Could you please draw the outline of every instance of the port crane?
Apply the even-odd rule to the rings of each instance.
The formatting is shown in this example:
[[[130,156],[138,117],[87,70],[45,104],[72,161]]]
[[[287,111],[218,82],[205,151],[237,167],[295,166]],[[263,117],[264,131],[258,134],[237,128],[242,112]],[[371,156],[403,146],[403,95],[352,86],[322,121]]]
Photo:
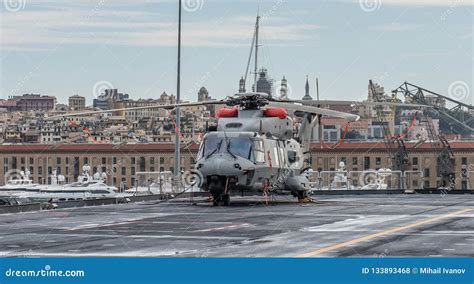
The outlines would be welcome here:
[[[384,109],[385,106],[382,103],[386,102],[382,94],[378,92],[372,80],[369,80],[369,91],[375,103],[379,103],[373,107],[375,114],[376,122],[381,126],[383,139],[384,139],[384,144],[388,153],[389,153],[392,165],[392,170],[400,171],[404,171],[408,169],[408,155],[406,147],[402,138],[392,135]]]
[[[425,123],[429,141],[431,142],[431,146],[439,153],[436,159],[437,167],[437,173],[438,181],[437,188],[455,189],[455,157],[448,141],[444,135],[436,132],[432,118],[440,118],[440,129],[444,129],[448,128],[456,134],[465,135],[474,134],[474,117],[469,112],[473,106],[439,94],[408,82],[405,82],[392,92],[395,96],[399,93],[404,95],[405,99],[419,104],[432,106],[433,107],[423,108],[423,122]],[[455,106],[450,109],[440,102],[444,101],[452,102]],[[426,95],[430,95],[433,99],[428,99]]]

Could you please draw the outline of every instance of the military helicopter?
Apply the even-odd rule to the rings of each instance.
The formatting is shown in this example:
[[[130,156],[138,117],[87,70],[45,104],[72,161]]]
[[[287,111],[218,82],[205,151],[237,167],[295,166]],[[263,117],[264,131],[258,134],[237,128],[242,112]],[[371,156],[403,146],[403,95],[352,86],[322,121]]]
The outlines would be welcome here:
[[[357,121],[359,116],[327,109],[303,105],[296,102],[277,100],[265,93],[239,93],[226,99],[218,101],[137,107],[75,113],[50,117],[50,119],[141,109],[152,109],[161,108],[170,110],[180,107],[223,104],[227,106],[219,109],[216,115],[218,119],[217,125],[209,127],[201,142],[195,167],[197,185],[202,189],[209,192],[213,198],[214,206],[222,202],[227,207],[230,203],[230,193],[236,191],[258,191],[266,193],[274,191],[291,193],[301,201],[306,200],[309,188],[309,181],[304,173],[310,166],[310,136],[319,115],[343,118],[349,121]],[[292,116],[302,121],[297,123]]]
[[[316,107],[304,105],[296,101],[282,100],[277,100],[265,93],[252,92],[250,93],[239,93],[220,101],[213,101],[137,107],[76,113],[51,117],[52,119],[103,113],[110,113],[130,110],[151,109],[161,108],[171,110],[177,108],[204,105],[224,105],[228,106],[217,111],[218,122],[216,126],[209,127],[201,142],[195,167],[196,181],[198,186],[212,195],[214,206],[222,202],[226,206],[230,205],[230,196],[233,191],[289,192],[301,201],[305,201],[310,190],[309,181],[305,173],[311,166],[310,147],[311,132],[320,117],[325,116],[343,118],[351,122],[359,120],[359,116],[352,114]],[[259,16],[257,16],[254,36],[255,50],[255,88],[256,86]],[[180,27],[178,33],[178,83],[177,98],[179,103],[180,53]],[[181,12],[179,18],[179,28],[181,23]],[[179,1],[179,11],[181,11],[181,1]]]

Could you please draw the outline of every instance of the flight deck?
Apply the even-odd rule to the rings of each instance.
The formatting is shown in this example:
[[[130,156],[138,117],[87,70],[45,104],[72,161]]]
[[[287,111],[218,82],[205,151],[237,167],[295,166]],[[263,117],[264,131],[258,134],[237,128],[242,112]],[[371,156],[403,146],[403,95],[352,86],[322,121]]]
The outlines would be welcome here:
[[[314,203],[300,204],[290,197],[278,196],[266,205],[262,197],[235,197],[229,207],[214,206],[204,198],[194,198],[194,205],[187,197],[164,201],[148,201],[135,203],[84,207],[9,214],[2,214],[0,220],[0,256],[128,256],[151,257],[356,257],[360,256],[381,257],[409,256],[446,257],[459,256],[472,257],[474,253],[474,199],[472,194],[453,195],[427,194],[376,194],[370,195],[338,195],[314,196]]]

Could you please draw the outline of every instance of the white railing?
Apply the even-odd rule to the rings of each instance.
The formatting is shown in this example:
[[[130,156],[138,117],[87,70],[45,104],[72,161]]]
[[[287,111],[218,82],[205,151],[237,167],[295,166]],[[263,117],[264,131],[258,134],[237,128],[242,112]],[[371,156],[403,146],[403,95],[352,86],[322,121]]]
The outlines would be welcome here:
[[[472,190],[474,190],[474,171],[468,171],[467,174],[467,189]]]
[[[353,171],[316,171],[306,173],[308,177],[309,183],[313,191],[316,190],[388,190],[411,189],[415,183],[417,188],[423,185],[423,176],[421,171],[407,171],[377,170]]]

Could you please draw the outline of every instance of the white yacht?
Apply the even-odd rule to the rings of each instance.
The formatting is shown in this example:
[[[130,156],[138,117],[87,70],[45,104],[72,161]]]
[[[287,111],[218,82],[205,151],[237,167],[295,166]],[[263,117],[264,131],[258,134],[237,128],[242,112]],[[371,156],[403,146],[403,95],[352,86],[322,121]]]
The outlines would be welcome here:
[[[27,169],[26,171],[20,171],[18,177],[16,174],[14,178],[9,179],[4,186],[0,186],[0,194],[5,195],[8,193],[13,192],[37,192],[41,189],[45,188],[47,186],[34,183],[30,178],[30,173]]]
[[[16,196],[26,197],[32,200],[41,201],[57,201],[76,200],[119,197],[125,194],[118,194],[118,189],[113,186],[108,186],[104,181],[106,177],[106,173],[95,173],[93,177],[89,175],[90,166],[84,164],[82,174],[78,177],[78,181],[70,184],[60,184],[63,179],[61,178],[53,178],[52,180],[53,184],[48,186],[42,186],[35,192],[26,192],[14,194]]]

